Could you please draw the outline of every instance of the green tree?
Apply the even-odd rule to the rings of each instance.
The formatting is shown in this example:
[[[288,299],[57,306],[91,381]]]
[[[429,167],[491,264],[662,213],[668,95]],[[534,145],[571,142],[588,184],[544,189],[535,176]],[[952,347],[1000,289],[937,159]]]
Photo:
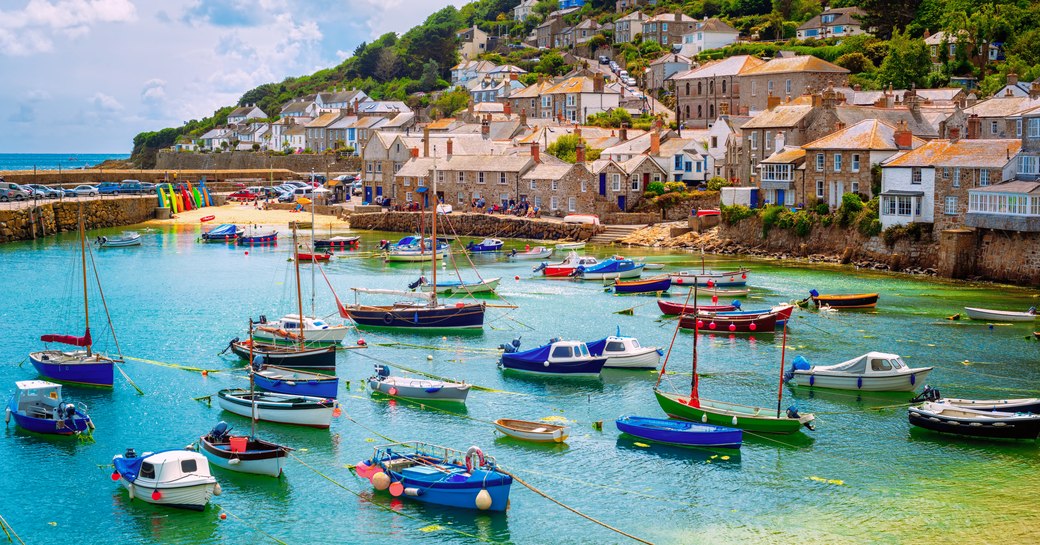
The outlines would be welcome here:
[[[853,74],[857,74],[865,72],[870,72],[875,70],[875,66],[867,56],[859,52],[852,52],[840,56],[835,62],[835,64],[847,69]]]
[[[568,134],[560,137],[554,142],[547,147],[546,152],[568,163],[577,163],[576,147],[579,143],[587,145],[584,139],[575,134]],[[591,149],[586,146],[586,161],[592,161],[598,159],[602,150],[595,149]]]
[[[882,64],[879,71],[879,78],[883,85],[890,83],[896,88],[909,88],[913,86],[922,86],[931,69],[931,62],[929,54],[923,40],[911,38],[906,33],[895,30],[889,43],[889,52]]]
[[[457,112],[467,107],[470,99],[470,95],[466,90],[458,89],[441,93],[432,104],[439,114],[444,117],[449,117],[453,115]]]
[[[859,7],[866,13],[859,19],[864,28],[873,28],[876,36],[886,39],[894,36],[894,31],[903,29],[914,20],[918,8],[923,0],[860,0]]]
[[[431,58],[423,67],[422,75],[419,81],[419,88],[423,91],[430,91],[436,89],[438,86],[438,81],[440,78],[440,68],[436,61]]]
[[[542,56],[540,60],[535,67],[535,71],[541,73],[555,76],[565,74],[567,65],[562,56],[558,52],[549,52]]]

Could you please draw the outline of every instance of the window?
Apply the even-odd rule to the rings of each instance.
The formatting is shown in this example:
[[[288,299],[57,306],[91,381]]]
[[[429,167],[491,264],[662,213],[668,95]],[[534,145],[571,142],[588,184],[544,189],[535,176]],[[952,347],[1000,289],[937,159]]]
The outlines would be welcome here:
[[[1040,138],[1040,118],[1030,118],[1028,121],[1028,136],[1031,138]]]
[[[786,94],[790,95],[792,92],[792,81],[791,79],[787,79],[785,85]]]
[[[911,167],[911,184],[922,184],[922,173],[920,167]]]
[[[575,212],[576,210],[576,197],[569,197],[568,200],[568,212]]]
[[[499,184],[504,185],[508,182],[506,180],[506,176],[505,172],[500,172],[499,180]]]
[[[860,168],[860,154],[852,154],[852,164],[851,166],[852,172],[859,172]]]
[[[945,198],[944,215],[956,215],[957,211],[957,196],[946,196]]]
[[[557,346],[553,349],[551,357],[556,358],[572,358],[572,350],[570,346]]]
[[[1015,123],[1016,127],[1016,137],[1021,137],[1022,135],[1022,119],[1020,118],[1016,119]]]
[[[621,190],[621,175],[616,173],[612,175],[612,190],[616,192]]]
[[[945,179],[949,179],[950,176],[949,171],[949,167],[943,167],[942,172],[942,177]]]
[[[583,179],[580,183],[580,188],[581,192],[586,192],[587,190],[586,181],[584,180]]]
[[[979,186],[986,186],[990,185],[989,178],[989,171],[985,169],[979,169]]]
[[[457,202],[460,203],[464,203],[465,201],[465,196],[464,192],[458,192],[457,195]]]
[[[464,172],[460,171],[457,174],[457,179],[459,183],[463,183],[465,180]]]
[[[764,137],[764,148],[768,150],[769,149],[771,149],[772,145],[772,131],[766,131]]]
[[[930,53],[932,57],[937,57],[937,47],[936,45],[932,45],[930,48]]]
[[[640,191],[640,183],[638,175],[633,175],[630,181],[630,186],[631,190],[636,192]]]
[[[752,150],[756,150],[757,148],[757,139],[758,133],[753,131],[749,137],[750,143],[750,149]]]
[[[910,216],[912,208],[911,203],[911,197],[897,197],[897,214],[903,216]]]
[[[541,197],[539,196],[535,196],[534,199],[534,206],[540,208],[542,204]]]
[[[536,190],[537,188],[537,184],[536,180],[530,180],[530,184],[529,186],[531,190]]]
[[[721,83],[721,88],[722,94],[725,94],[726,92],[726,80],[723,80]]]
[[[370,173],[373,171],[372,164],[370,163],[366,163],[366,172]]]
[[[1023,174],[1037,174],[1039,169],[1038,168],[1039,164],[1037,156],[1023,155],[1019,157],[1019,171]]]
[[[478,172],[478,178],[477,183],[480,184],[484,184],[485,182],[485,173],[481,171],[482,172]]]
[[[194,473],[198,471],[197,462],[195,459],[185,459],[180,461],[181,469],[182,473],[189,474]]]
[[[960,183],[961,171],[960,167],[954,167],[953,174],[952,187],[960,187]]]
[[[841,172],[842,166],[842,156],[839,152],[834,155],[833,161],[834,171],[837,172]]]
[[[403,186],[407,187],[411,185],[411,178],[409,177],[404,177],[403,180]]]
[[[816,155],[816,171],[822,172],[824,169],[824,161],[825,161],[823,152]]]
[[[711,139],[711,147],[713,148],[717,148],[718,146],[718,137],[716,136],[712,136]]]
[[[767,82],[767,94],[772,95],[774,88],[772,79]]]
[[[652,178],[654,182],[658,182],[662,181],[662,177],[660,173],[657,173],[653,174]]]
[[[751,96],[756,96],[757,94],[757,82],[752,80],[751,85]]]
[[[691,172],[693,163],[689,161],[686,161],[684,165],[684,172]]]
[[[550,209],[556,211],[554,210],[558,210],[558,197],[554,196],[552,196],[550,200]]]
[[[818,199],[824,198],[824,180],[816,180],[816,195]]]
[[[998,121],[996,120],[992,120],[991,123],[991,134],[995,134],[994,135],[998,133]]]
[[[551,183],[551,190],[554,191],[558,190],[558,181],[556,180],[552,180]]]
[[[407,202],[411,202],[413,201],[412,192],[411,193],[410,191],[405,193],[405,201]]]
[[[142,462],[140,471],[139,476],[146,479],[155,479],[156,475],[155,472],[155,468],[153,464],[148,462]]]
[[[680,154],[674,156],[674,169],[677,170],[681,169],[682,167],[683,160],[683,156]]]
[[[949,44],[949,55],[953,57],[956,53],[956,44]]]

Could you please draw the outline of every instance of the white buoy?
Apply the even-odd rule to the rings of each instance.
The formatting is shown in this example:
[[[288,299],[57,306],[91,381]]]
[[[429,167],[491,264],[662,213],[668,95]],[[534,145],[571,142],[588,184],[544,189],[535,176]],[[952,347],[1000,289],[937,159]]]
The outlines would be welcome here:
[[[490,508],[492,504],[492,499],[489,492],[485,489],[482,489],[477,495],[475,501],[476,507],[480,510],[486,510]]]
[[[735,426],[737,425],[738,421],[736,416],[733,416],[732,419],[732,425]]]
[[[428,354],[427,356],[427,360],[433,360],[433,356]]]
[[[5,411],[5,424],[9,424],[11,417],[11,412],[10,408],[6,408]]]
[[[702,413],[702,415],[701,419],[702,423],[706,423],[707,421],[707,413]]]
[[[131,500],[135,499],[134,486],[132,483],[129,483],[128,488],[129,497]]]
[[[545,368],[549,367],[550,364],[549,361],[545,361],[543,364]]]
[[[222,494],[222,489],[219,483],[215,483],[213,491],[214,495],[219,496]]]
[[[229,465],[237,465],[241,463],[241,460],[237,458],[232,458],[234,459],[230,459],[228,462]]]

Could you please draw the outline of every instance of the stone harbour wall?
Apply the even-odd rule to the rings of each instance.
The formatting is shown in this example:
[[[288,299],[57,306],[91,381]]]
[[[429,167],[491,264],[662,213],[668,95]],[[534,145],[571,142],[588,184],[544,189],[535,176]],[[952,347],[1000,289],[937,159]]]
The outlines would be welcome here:
[[[360,171],[361,165],[360,156],[338,157],[334,155],[305,154],[291,155],[266,155],[261,152],[252,152],[244,151],[213,153],[179,152],[168,150],[161,150],[157,156],[156,170],[261,170],[266,169],[287,170],[299,173],[308,173],[312,170],[320,175],[328,172],[334,176],[338,173]]]
[[[1040,286],[1040,233],[1027,233],[984,230],[976,231],[976,246],[974,270],[969,272],[972,277],[997,280],[1023,285]]]
[[[0,209],[0,243],[22,240],[30,240],[61,232],[78,230],[79,208],[83,206],[84,220],[87,229],[132,225],[151,219],[155,215],[156,199],[153,195],[145,197],[129,197],[75,201],[60,201],[42,202],[37,205],[26,205],[18,207]]]
[[[602,230],[602,226],[578,224],[567,224],[536,219],[516,218],[509,216],[481,214],[453,214],[438,217],[438,232],[448,237],[455,234],[466,236],[531,239],[542,240],[587,240]],[[414,212],[386,212],[384,213],[355,213],[349,216],[350,228],[355,229],[362,229],[408,233],[415,232],[419,225],[419,214]],[[428,228],[430,217],[426,216],[425,223]]]

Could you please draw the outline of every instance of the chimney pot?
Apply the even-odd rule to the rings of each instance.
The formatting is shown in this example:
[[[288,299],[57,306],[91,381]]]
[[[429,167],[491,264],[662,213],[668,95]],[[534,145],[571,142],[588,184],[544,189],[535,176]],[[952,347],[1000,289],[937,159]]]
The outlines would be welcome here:
[[[618,136],[620,142],[626,142],[627,140],[627,127],[622,125],[619,129]]]
[[[410,154],[412,158],[418,158],[419,156],[419,149],[416,147],[410,149]]]
[[[894,134],[895,143],[898,149],[911,149],[913,140],[913,136],[909,129],[906,121],[900,121],[897,126],[897,129]]]
[[[538,142],[532,142],[531,147],[531,156],[534,163],[539,164],[540,162],[540,150]]]
[[[446,143],[446,153],[448,157],[452,156],[453,152],[453,141],[450,137]]]
[[[649,154],[656,157],[660,152],[660,131],[655,129],[651,134],[650,141],[650,145]]]
[[[1012,72],[1007,74],[1007,85],[1017,85],[1018,81],[1018,76],[1017,74]]]
[[[576,163],[584,163],[586,159],[585,152],[585,145],[579,141],[579,142],[576,146]]]

